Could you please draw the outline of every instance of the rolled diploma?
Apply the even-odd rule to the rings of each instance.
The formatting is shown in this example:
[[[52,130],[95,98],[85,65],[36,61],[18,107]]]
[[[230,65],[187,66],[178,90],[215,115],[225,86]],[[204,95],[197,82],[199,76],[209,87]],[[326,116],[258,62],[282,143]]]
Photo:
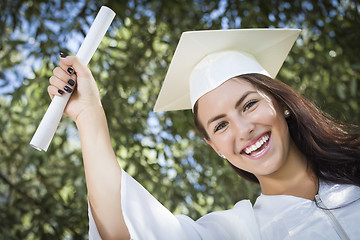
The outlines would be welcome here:
[[[29,145],[34,148],[41,151],[42,150],[47,151],[49,145],[52,139],[63,114],[64,110],[69,99],[72,94],[65,94],[62,96],[55,96],[51,102],[32,139]],[[76,55],[85,65],[87,65],[98,47],[104,36],[115,16],[115,14],[109,7],[102,6],[97,15],[85,38],[78,51]]]

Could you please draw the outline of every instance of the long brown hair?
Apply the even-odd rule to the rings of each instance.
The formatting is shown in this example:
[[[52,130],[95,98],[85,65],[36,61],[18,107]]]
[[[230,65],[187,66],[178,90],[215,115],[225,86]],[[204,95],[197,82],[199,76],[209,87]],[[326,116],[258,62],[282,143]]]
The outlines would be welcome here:
[[[360,134],[359,127],[354,125],[344,123],[335,120],[323,112],[303,96],[284,83],[261,74],[246,74],[234,78],[239,78],[248,81],[258,88],[272,94],[279,104],[288,108],[291,112],[290,117],[286,118],[289,129],[290,135],[298,148],[306,157],[309,162],[309,165],[319,179],[336,183],[352,184],[360,186]],[[194,123],[199,132],[209,141],[209,136],[204,128],[198,120],[198,107],[196,102],[194,109]],[[258,179],[251,173],[238,168],[230,164],[238,174],[247,180],[258,183]]]

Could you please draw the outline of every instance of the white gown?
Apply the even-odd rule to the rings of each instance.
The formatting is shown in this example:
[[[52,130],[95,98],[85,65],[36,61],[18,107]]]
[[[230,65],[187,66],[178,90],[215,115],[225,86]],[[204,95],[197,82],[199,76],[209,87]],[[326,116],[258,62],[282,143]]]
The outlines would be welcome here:
[[[329,211],[317,207],[315,202],[305,199],[286,195],[269,196],[263,195],[259,196],[253,208],[249,200],[239,201],[232,209],[210,213],[195,221],[184,215],[173,215],[137,182],[124,171],[122,171],[122,184],[121,188],[123,215],[132,239],[170,239],[175,240],[192,239],[277,239],[327,239],[360,239],[360,188],[352,185],[328,184],[321,182],[319,190],[319,196],[323,203],[322,207],[333,208],[339,208]],[[101,239],[89,207],[89,240],[95,240]]]

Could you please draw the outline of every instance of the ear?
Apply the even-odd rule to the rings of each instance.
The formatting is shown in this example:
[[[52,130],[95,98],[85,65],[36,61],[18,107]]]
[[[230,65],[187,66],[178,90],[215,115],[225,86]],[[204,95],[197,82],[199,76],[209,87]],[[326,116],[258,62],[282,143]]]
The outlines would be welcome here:
[[[219,154],[219,152],[217,148],[211,141],[212,140],[209,140],[205,138],[203,138],[206,143],[211,146],[216,153]]]

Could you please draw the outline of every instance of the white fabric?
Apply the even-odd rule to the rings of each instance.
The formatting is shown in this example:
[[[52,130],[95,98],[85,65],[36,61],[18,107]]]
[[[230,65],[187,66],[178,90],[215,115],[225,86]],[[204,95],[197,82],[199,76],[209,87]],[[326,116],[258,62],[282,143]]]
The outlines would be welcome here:
[[[229,210],[214,212],[210,213],[195,221],[188,217],[183,215],[179,215],[175,216],[162,205],[147,191],[137,182],[124,171],[122,171],[122,177],[121,190],[123,214],[128,229],[130,233],[131,239],[144,239],[149,240],[154,239],[159,240],[163,239],[180,240],[189,239],[193,240],[200,239],[247,239],[251,240],[260,239],[258,230],[255,218],[250,201],[246,200],[241,201],[236,204],[233,209]],[[89,240],[95,240],[101,239],[97,229],[89,206]]]
[[[280,195],[276,196],[269,196],[263,195],[259,196],[253,208],[248,200],[239,201],[231,210],[212,212],[195,221],[184,215],[173,215],[137,182],[123,170],[122,179],[122,200],[123,214],[132,239],[211,239],[328,239],[340,239],[327,215],[312,201],[297,197]],[[331,211],[334,215],[351,239],[360,239],[360,229],[359,225],[360,219],[360,188],[350,185],[328,184],[322,182],[318,194],[328,208],[344,207]],[[89,240],[95,240],[101,239],[89,208]]]
[[[252,73],[259,73],[271,77],[269,73],[259,64],[255,57],[247,53],[233,50],[226,50],[213,53],[207,56],[198,63],[194,68],[191,73],[189,82],[190,86],[190,100],[192,109],[199,98],[209,92],[213,90],[229,79],[240,75]]]
[[[192,109],[192,103],[190,97],[190,76],[193,72],[195,66],[205,58],[210,55],[220,52],[230,50],[248,54],[252,56],[250,59],[245,57],[242,58],[230,56],[229,60],[221,61],[219,66],[212,61],[204,74],[215,74],[218,79],[224,81],[231,77],[246,73],[258,73],[265,74],[263,69],[273,78],[275,78],[301,30],[297,29],[279,29],[271,28],[263,29],[249,28],[243,29],[209,30],[184,32],[181,36],[178,44],[170,64],[161,89],[154,107],[154,112],[163,111],[171,111],[183,109]],[[203,78],[206,87],[207,81],[206,77],[200,72],[195,74],[200,76],[199,83]],[[204,94],[201,84],[196,84],[200,91]]]
[[[254,208],[255,215],[262,235],[262,239],[290,239],[294,240],[313,239],[323,239],[325,240],[340,239],[330,219],[323,210],[317,207],[315,202],[307,199],[292,196],[280,195],[275,196],[261,195],[256,201]],[[350,238],[351,239],[360,239],[360,188],[352,185],[330,184],[321,182],[319,191],[319,195],[326,207],[331,210],[332,213]]]

